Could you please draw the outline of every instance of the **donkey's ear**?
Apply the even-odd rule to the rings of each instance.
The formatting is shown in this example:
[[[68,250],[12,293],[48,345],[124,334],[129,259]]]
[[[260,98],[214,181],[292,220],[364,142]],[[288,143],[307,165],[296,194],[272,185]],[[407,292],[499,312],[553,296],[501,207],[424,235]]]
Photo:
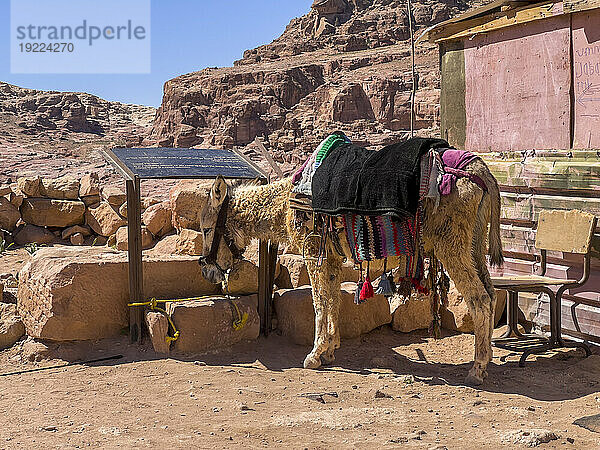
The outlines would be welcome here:
[[[215,180],[209,194],[209,201],[212,206],[216,207],[220,206],[223,202],[227,194],[228,190],[228,186],[224,178],[220,174]]]

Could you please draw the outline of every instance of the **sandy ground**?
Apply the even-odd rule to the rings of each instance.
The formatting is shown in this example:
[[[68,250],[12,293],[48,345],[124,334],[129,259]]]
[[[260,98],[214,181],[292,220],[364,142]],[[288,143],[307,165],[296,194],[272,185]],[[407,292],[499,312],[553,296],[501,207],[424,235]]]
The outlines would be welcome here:
[[[542,444],[541,448],[591,449],[600,447],[600,435],[572,424],[580,416],[600,413],[600,356],[596,355],[584,360],[576,350],[541,357],[519,369],[516,356],[497,349],[485,385],[475,389],[462,384],[472,359],[472,335],[448,335],[436,342],[422,333],[398,334],[385,327],[359,339],[344,341],[333,366],[318,371],[299,368],[307,348],[290,344],[277,334],[213,353],[183,358],[160,358],[147,346],[129,347],[125,338],[79,346],[63,345],[53,352],[55,359],[38,363],[24,362],[22,344],[0,353],[0,373],[59,364],[64,361],[124,354],[119,360],[0,377],[0,448],[45,447],[77,448],[82,447],[226,448],[255,447],[324,448],[416,448],[481,449],[520,448],[508,437],[519,430],[546,429],[559,435],[558,439]],[[321,397],[306,394],[329,392]]]

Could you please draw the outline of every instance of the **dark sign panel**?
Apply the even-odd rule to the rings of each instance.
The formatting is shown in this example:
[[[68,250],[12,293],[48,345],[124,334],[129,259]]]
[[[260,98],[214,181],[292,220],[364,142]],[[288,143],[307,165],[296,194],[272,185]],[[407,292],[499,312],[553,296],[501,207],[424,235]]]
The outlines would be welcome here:
[[[117,148],[105,153],[110,162],[122,171],[126,172],[129,176],[136,175],[142,179],[185,178],[193,179],[208,178],[214,178],[219,175],[228,178],[251,179],[264,176],[257,167],[240,155],[232,151],[219,149],[129,148]]]

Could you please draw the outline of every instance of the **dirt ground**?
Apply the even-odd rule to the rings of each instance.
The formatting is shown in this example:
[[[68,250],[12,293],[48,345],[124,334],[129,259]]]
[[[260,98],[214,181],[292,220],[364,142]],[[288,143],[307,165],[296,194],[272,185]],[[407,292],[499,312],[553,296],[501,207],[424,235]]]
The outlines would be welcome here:
[[[0,448],[45,447],[77,448],[82,447],[226,448],[255,447],[324,448],[362,448],[491,449],[524,447],[513,443],[512,432],[545,429],[560,436],[539,448],[600,449],[600,435],[573,424],[579,417],[600,413],[600,355],[585,359],[575,350],[534,358],[523,368],[518,368],[516,355],[497,349],[485,385],[474,389],[463,384],[473,353],[472,335],[447,335],[438,341],[428,338],[424,331],[399,335],[386,326],[361,338],[344,341],[334,364],[321,370],[305,370],[300,367],[308,348],[291,344],[277,334],[212,353],[183,358],[159,358],[147,345],[140,347],[129,346],[126,338],[77,346],[65,344],[53,350],[54,359],[35,363],[25,361],[22,343],[0,353],[0,375],[19,370],[122,354],[122,359],[0,377]]]

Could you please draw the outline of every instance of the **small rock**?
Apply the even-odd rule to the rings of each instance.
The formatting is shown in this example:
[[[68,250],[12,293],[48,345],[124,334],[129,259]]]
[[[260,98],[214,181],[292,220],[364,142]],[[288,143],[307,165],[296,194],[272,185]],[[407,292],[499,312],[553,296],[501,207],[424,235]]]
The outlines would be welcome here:
[[[74,225],[76,226],[69,227],[63,230],[61,236],[62,239],[65,240],[69,239],[72,235],[79,233],[86,237],[91,235],[91,230],[86,226]]]
[[[80,181],[79,196],[82,197],[98,196],[100,192],[100,183],[98,174],[96,172],[92,172],[82,177]]]
[[[128,226],[123,226],[117,230],[116,235],[116,242],[117,250],[124,251],[128,250]],[[154,237],[148,230],[145,226],[142,226],[141,232],[142,242],[142,249],[147,249],[152,247],[154,241]]]
[[[377,390],[375,393],[374,397],[377,398],[392,398],[391,396],[387,394],[380,390]]]
[[[7,198],[0,196],[0,228],[9,231],[13,231],[21,218],[21,215],[18,208],[13,205]]]
[[[49,198],[66,200],[64,199],[73,200],[78,199],[80,185],[78,180],[67,176],[63,176],[55,179],[42,179],[41,184],[41,196]]]
[[[560,437],[556,434],[548,430],[540,429],[530,429],[528,430],[519,430],[506,433],[502,436],[502,440],[509,443],[531,447],[537,446],[543,443],[547,443]]]
[[[99,206],[88,208],[85,214],[86,222],[96,234],[103,236],[108,237],[116,233],[119,228],[126,225],[127,223],[109,203],[103,202],[98,205]]]
[[[195,256],[202,255],[203,246],[202,234],[194,230],[188,229],[182,229],[178,236],[177,235],[176,252],[178,254],[182,254]]]
[[[162,202],[148,207],[142,216],[142,221],[147,227],[150,232],[157,237],[161,237],[167,234],[173,229],[172,220],[172,213],[169,202]]]
[[[125,202],[127,197],[123,191],[118,188],[111,186],[106,187],[102,188],[102,198],[118,210]]]
[[[170,342],[166,341],[167,334],[168,336],[169,324],[165,315],[155,311],[147,311],[145,316],[147,328],[148,328],[152,343],[155,352],[162,354],[169,354],[170,348]]]
[[[253,409],[244,404],[242,404],[240,408],[241,411],[254,411]]]
[[[25,333],[25,329],[20,317],[18,316],[16,304],[0,303],[0,350],[8,348],[15,344]],[[1,290],[2,292],[2,284],[0,284],[0,301],[2,297]]]
[[[29,224],[18,228],[14,236],[14,240],[15,244],[20,246],[32,243],[42,244],[40,245],[49,244],[55,242],[56,236],[46,228],[41,227]]]
[[[85,239],[82,233],[75,233],[70,237],[70,241],[72,245],[79,246],[83,245],[85,241]]]
[[[41,194],[41,177],[20,177],[17,181],[18,190],[26,196],[31,197],[39,197]]]
[[[40,427],[41,432],[42,431],[54,432],[58,431],[58,427],[51,425],[47,426]]]
[[[206,366],[207,364],[206,362],[202,361],[194,361],[194,364],[197,365],[202,366]]]
[[[574,439],[569,437],[565,439],[568,440],[566,441],[572,444],[574,443]]]

